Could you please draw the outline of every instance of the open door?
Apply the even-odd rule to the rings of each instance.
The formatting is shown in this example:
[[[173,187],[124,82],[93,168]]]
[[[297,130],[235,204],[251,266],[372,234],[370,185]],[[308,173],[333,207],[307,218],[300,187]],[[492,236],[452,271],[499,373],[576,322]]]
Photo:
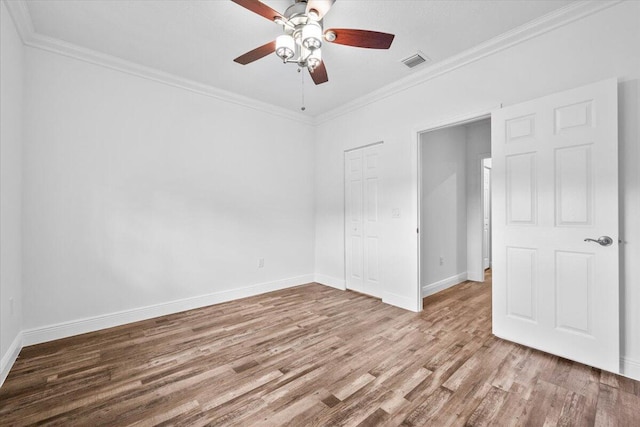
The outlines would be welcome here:
[[[618,162],[617,113],[617,80],[611,79],[597,83],[501,109],[492,114],[493,310],[493,332],[496,336],[612,372],[619,372]]]

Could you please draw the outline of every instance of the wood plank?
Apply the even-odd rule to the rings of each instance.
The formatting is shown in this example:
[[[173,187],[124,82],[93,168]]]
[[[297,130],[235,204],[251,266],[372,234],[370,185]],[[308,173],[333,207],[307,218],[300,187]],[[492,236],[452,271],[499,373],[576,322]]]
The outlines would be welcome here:
[[[24,348],[0,391],[0,425],[54,424],[59,425],[332,425],[366,426],[383,425],[640,425],[640,383],[496,338],[491,333],[491,282],[466,282],[424,299],[425,312],[414,313],[384,304],[366,295],[310,284]]]

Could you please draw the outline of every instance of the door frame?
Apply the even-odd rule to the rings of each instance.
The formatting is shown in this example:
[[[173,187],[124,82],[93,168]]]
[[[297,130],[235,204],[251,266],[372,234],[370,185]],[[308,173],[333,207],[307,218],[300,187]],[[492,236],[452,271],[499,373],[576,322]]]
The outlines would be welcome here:
[[[455,115],[416,127],[412,130],[413,147],[412,154],[416,155],[414,164],[415,170],[414,177],[416,185],[415,201],[417,206],[415,219],[416,225],[416,276],[417,280],[416,291],[416,311],[419,312],[423,310],[423,303],[421,277],[421,254],[420,247],[421,236],[420,232],[421,226],[422,172],[421,163],[421,136],[426,133],[442,129],[470,123],[489,118],[490,120],[493,111],[502,107],[502,104],[492,106]]]
[[[476,223],[476,226],[480,227],[480,235],[483,236],[481,240],[481,244],[478,252],[473,255],[479,260],[480,269],[478,271],[468,272],[469,280],[480,281],[484,281],[484,251],[483,247],[484,243],[484,205],[485,201],[484,192],[484,165],[483,160],[487,158],[491,158],[491,152],[485,152],[477,155],[476,162],[476,166],[480,168],[475,171],[471,171],[474,173],[479,172],[479,180],[480,204],[481,208],[479,219]]]
[[[484,160],[491,159],[491,152],[487,153],[483,153],[479,155],[480,159],[481,181],[483,189],[484,187],[484,182],[485,178],[484,174],[486,166],[485,167]],[[482,215],[482,229],[483,241],[482,258],[482,262],[483,276],[485,271],[484,262],[484,215]],[[491,235],[492,225],[491,221],[492,207],[490,203],[489,206],[489,235]],[[489,168],[489,172],[490,176],[489,181],[490,186],[489,191],[489,204],[491,201],[491,178],[492,168]],[[489,245],[489,268],[491,268],[492,258],[491,254],[492,248],[491,242]],[[484,212],[485,201],[485,193],[486,192],[482,191],[481,196],[481,202]]]

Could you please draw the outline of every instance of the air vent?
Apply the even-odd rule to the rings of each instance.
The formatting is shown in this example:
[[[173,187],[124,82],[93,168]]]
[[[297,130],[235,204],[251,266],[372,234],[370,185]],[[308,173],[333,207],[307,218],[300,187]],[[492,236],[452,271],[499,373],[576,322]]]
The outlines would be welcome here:
[[[427,56],[420,52],[417,53],[406,58],[401,61],[403,63],[409,68],[413,68],[419,65],[429,61],[429,59]]]

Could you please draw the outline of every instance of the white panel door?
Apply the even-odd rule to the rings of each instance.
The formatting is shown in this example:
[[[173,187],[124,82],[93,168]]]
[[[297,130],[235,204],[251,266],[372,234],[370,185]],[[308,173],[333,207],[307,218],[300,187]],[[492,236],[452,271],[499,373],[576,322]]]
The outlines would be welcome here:
[[[363,222],[364,206],[363,163],[363,154],[362,150],[356,150],[345,153],[345,211],[346,216],[345,227],[345,252],[346,274],[346,288],[363,292],[364,286],[364,254],[363,235],[364,229]]]
[[[365,186],[364,191],[364,240],[363,244],[364,248],[364,292],[371,295],[380,296],[379,273],[379,173],[378,165],[379,161],[379,146],[376,145],[363,149],[364,167],[363,173]]]
[[[493,313],[493,331],[496,336],[613,372],[619,372],[618,197],[617,81],[612,79],[501,109],[492,115]],[[610,246],[584,240],[609,235],[612,240]]]
[[[346,287],[353,290],[375,296],[379,296],[379,178],[378,170],[379,152],[377,145],[345,153],[345,198],[346,214],[345,231],[346,271]]]

